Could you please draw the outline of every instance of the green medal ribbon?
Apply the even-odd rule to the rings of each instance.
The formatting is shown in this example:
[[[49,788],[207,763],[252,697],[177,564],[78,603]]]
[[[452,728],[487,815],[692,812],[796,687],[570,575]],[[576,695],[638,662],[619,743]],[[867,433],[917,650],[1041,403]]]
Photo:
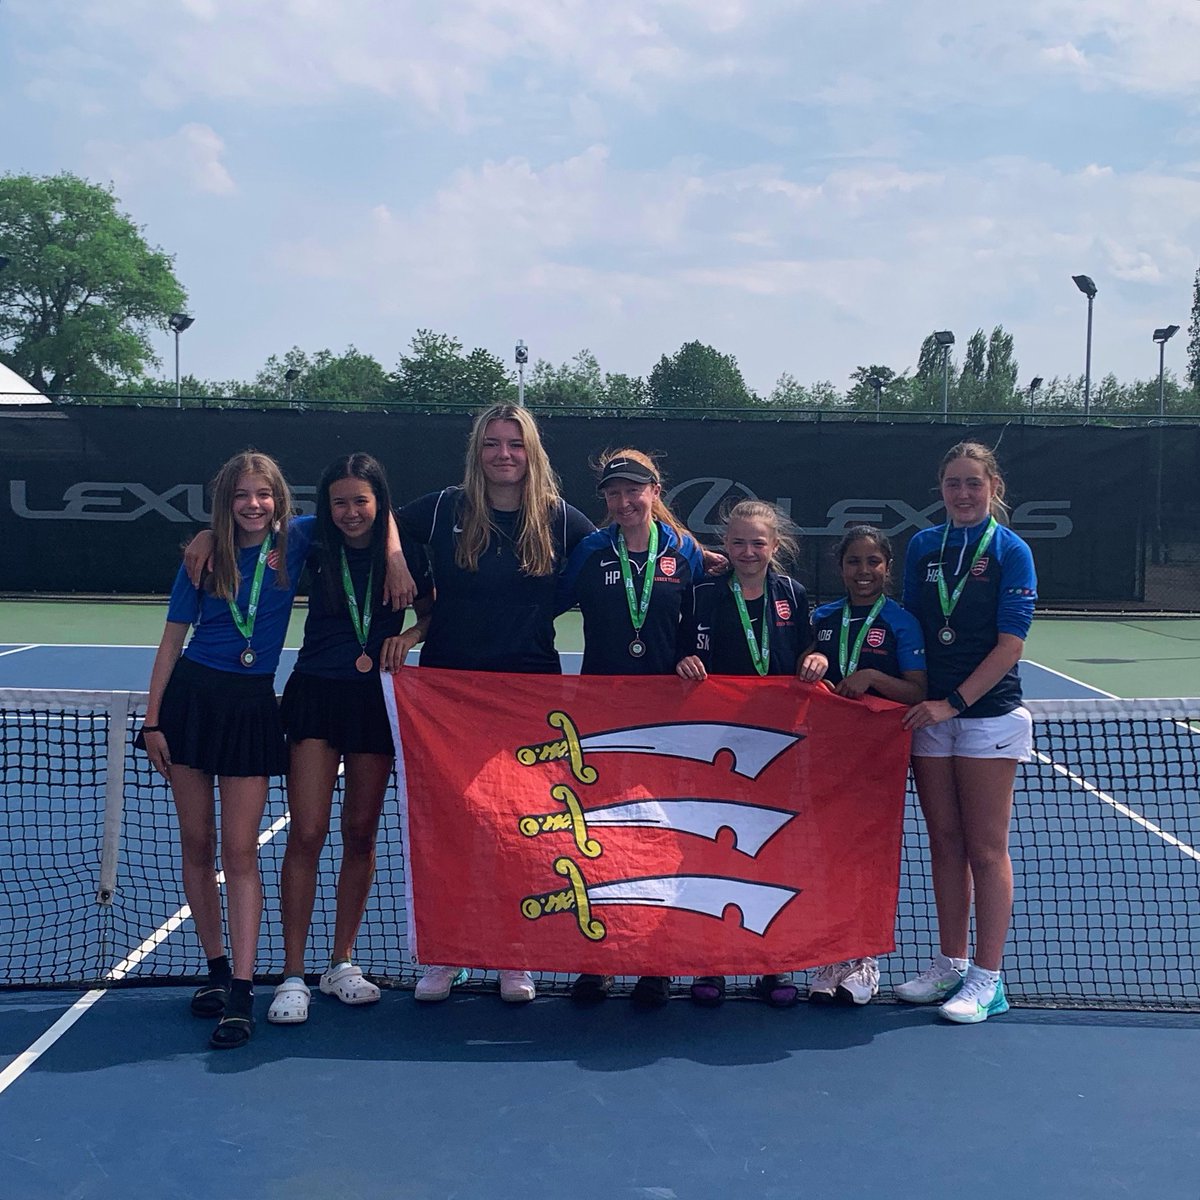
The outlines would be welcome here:
[[[271,551],[273,540],[272,534],[268,533],[261,545],[253,578],[246,617],[242,617],[235,599],[227,600],[231,616],[239,632],[246,640],[248,647],[252,639],[261,589],[268,557]]]
[[[656,571],[658,542],[658,530],[656,521],[652,521],[649,530],[648,553],[641,595],[639,599],[635,590],[627,547],[623,531],[618,533],[617,549],[630,617],[635,633],[639,634],[647,615]]]
[[[740,621],[746,638],[752,662],[758,675],[764,676],[768,673],[770,656],[769,641],[770,636],[769,631],[770,625],[766,593],[764,589],[763,603],[761,648],[755,638],[751,621],[739,581],[735,578],[729,583],[734,596]]]
[[[340,551],[342,581],[353,628],[360,646],[364,651],[369,635],[372,618],[374,565],[370,569],[361,617],[344,545]]]
[[[945,580],[946,569],[945,562],[945,554],[951,522],[947,520],[943,536],[939,558],[938,593],[941,611],[947,626],[972,570],[986,551],[998,527],[998,523],[994,517],[989,517],[988,525],[980,539],[967,570],[957,584],[952,592],[948,593]]]
[[[866,617],[851,649],[849,645],[849,628],[851,621],[851,607],[848,599],[843,603],[839,647],[839,669],[843,679],[854,673],[857,669],[862,648],[872,624],[883,608],[886,598],[882,593],[877,599]]]

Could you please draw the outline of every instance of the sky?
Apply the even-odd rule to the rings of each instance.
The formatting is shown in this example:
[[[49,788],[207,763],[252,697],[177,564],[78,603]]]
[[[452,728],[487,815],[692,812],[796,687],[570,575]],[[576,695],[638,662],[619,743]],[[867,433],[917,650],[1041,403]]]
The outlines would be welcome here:
[[[736,357],[750,387],[767,394],[782,373],[842,387],[861,363],[912,369],[925,334],[950,328],[961,346],[975,329],[1002,324],[1014,335],[1021,380],[1083,373],[1087,304],[1070,279],[1081,272],[1096,280],[1093,377],[1147,378],[1158,373],[1152,329],[1172,322],[1184,328],[1167,347],[1167,366],[1183,373],[1193,282],[1200,260],[1200,0],[1000,0],[987,6],[935,0],[336,0],[0,0],[0,171],[41,174],[70,171],[111,186],[150,243],[171,253],[197,323],[182,338],[183,370],[208,379],[251,378],[271,353],[355,346],[392,368],[418,328],[432,328],[511,360],[517,338],[554,364],[589,348],[605,371],[647,375],[660,356],[696,339]],[[167,373],[173,352],[166,332],[157,340]]]

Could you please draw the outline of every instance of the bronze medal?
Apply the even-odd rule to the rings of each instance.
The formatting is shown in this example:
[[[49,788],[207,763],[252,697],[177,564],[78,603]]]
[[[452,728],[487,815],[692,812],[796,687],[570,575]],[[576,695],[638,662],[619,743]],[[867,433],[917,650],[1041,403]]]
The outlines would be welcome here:
[[[367,673],[371,671],[374,665],[372,660],[368,655],[364,653],[355,660],[355,667],[361,673]]]

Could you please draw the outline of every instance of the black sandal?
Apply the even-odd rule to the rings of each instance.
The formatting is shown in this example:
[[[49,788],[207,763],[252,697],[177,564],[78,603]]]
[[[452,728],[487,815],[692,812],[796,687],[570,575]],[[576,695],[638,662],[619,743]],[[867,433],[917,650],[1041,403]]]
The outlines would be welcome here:
[[[210,1038],[210,1047],[218,1049],[227,1049],[238,1048],[248,1043],[251,1038],[255,1024],[253,1016],[239,1013],[227,1013],[216,1026]]]
[[[722,976],[696,977],[691,986],[690,993],[692,1001],[701,1007],[718,1007],[723,1003],[726,993],[726,979]]]
[[[639,978],[636,983],[631,995],[631,1001],[634,1006],[641,1009],[654,1009],[666,1005],[670,999],[670,977],[643,976]]]
[[[577,1004],[584,1005],[591,1005],[599,1003],[606,999],[613,985],[614,977],[609,975],[587,974],[580,974],[573,983],[571,990],[571,1000]]]
[[[190,1009],[194,1016],[204,1018],[220,1017],[225,1011],[229,996],[229,987],[225,984],[215,984],[211,982],[198,988],[194,993],[190,1002]]]
[[[784,974],[770,974],[760,977],[754,984],[754,993],[772,1007],[781,1008],[791,1007],[797,1003],[799,996],[798,987]]]

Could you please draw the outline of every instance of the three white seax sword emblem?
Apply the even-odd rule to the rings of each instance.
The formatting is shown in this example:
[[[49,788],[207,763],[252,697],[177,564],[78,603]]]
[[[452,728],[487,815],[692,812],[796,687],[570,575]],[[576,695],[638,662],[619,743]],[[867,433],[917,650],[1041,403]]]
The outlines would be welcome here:
[[[761,937],[799,889],[723,876],[693,875],[648,876],[589,885],[578,861],[566,855],[554,859],[553,870],[567,881],[567,887],[523,898],[520,910],[530,921],[560,913],[574,914],[581,934],[593,942],[605,939],[607,926],[592,911],[601,905],[644,905],[682,909],[720,919],[730,905],[738,908],[745,928]],[[516,758],[523,767],[562,761],[579,784],[595,784],[599,774],[584,756],[615,752],[657,755],[713,764],[722,749],[732,754],[732,772],[752,780],[803,737],[799,734],[747,725],[702,722],[647,725],[580,736],[569,714],[555,709],[546,720],[562,736],[516,749]],[[584,809],[571,785],[561,783],[551,786],[550,795],[561,807],[551,812],[520,817],[519,829],[527,838],[569,832],[581,857],[593,860],[602,854],[602,845],[590,834],[593,828],[612,826],[670,829],[714,840],[723,827],[732,830],[736,850],[753,858],[798,813],[736,801],[687,797],[631,801]]]

